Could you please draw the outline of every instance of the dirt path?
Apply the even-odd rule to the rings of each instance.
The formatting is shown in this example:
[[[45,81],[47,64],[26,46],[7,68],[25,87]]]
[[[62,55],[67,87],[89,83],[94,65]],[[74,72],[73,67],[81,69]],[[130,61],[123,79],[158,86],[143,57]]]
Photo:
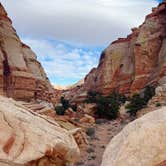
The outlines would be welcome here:
[[[89,144],[87,148],[85,153],[83,155],[82,153],[81,160],[75,165],[78,166],[100,166],[102,160],[102,156],[105,149],[107,145],[114,136],[122,130],[125,125],[126,124],[122,124],[119,120],[114,120],[116,121],[107,121],[103,123],[99,124],[96,124],[95,129],[95,134],[91,136],[88,137]]]

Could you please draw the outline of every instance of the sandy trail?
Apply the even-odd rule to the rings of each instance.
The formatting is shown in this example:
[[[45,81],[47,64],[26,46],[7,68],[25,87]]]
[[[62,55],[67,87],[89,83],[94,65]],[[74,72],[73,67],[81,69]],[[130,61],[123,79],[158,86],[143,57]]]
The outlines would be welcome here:
[[[100,166],[102,160],[102,156],[105,149],[107,145],[113,137],[121,131],[125,125],[125,124],[120,122],[120,120],[117,120],[113,121],[105,121],[105,122],[100,124],[96,124],[95,129],[95,135],[88,137],[89,144],[87,148],[85,153],[82,154],[81,159],[76,165],[77,166]]]

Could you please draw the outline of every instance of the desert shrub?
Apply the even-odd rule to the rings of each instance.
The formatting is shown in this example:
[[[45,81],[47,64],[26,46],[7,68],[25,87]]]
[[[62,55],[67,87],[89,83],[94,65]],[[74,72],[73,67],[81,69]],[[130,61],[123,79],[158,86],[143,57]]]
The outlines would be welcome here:
[[[65,114],[65,110],[63,106],[56,106],[55,109],[57,115],[64,115]]]
[[[146,101],[145,103],[144,98],[141,98],[139,94],[135,94],[135,96],[134,94],[130,100],[130,103],[125,107],[129,110],[126,112],[130,113],[131,116],[136,116],[137,111],[141,109],[145,106],[146,106]]]
[[[77,105],[76,104],[74,105],[70,105],[69,108],[70,106],[75,113],[77,110]]]
[[[156,103],[156,107],[160,107],[161,105],[161,103]]]
[[[119,93],[118,97],[117,101],[118,100],[120,104],[123,104],[128,100],[126,96],[122,94],[120,94]]]
[[[131,102],[125,107],[129,110],[126,112],[130,113],[131,116],[136,116],[137,112],[141,109],[145,107],[146,107],[146,106],[148,102],[155,94],[155,88],[153,87],[147,86],[143,92],[143,95],[139,94],[136,94],[131,97],[129,101]]]
[[[95,128],[87,128],[86,133],[89,137],[90,135],[90,137],[95,135]]]
[[[96,105],[97,103],[97,109],[96,114],[100,117],[102,117],[110,119],[116,119],[118,115],[119,109],[119,103],[116,99],[111,96],[106,97],[102,96],[99,97],[101,98],[98,98]]]
[[[88,100],[87,98],[86,102],[91,103],[96,103],[96,109],[97,107],[96,115],[100,118],[116,119],[119,113],[119,109],[120,105],[126,101],[126,97],[123,95],[119,94],[114,91],[108,96],[103,96],[99,93],[97,92],[88,92]]]
[[[93,91],[89,91],[88,94],[88,98],[84,101],[87,103],[96,103],[98,98],[102,95],[101,94],[97,92]]]
[[[63,106],[56,106],[55,108],[56,114],[60,115],[64,115],[66,110],[70,107],[69,101],[67,100],[63,97],[62,96],[60,102],[61,100],[61,105]]]
[[[114,90],[108,97],[114,101],[118,102],[120,104],[118,105],[124,104],[127,99],[127,97],[125,95],[121,94],[118,93]]]
[[[155,88],[151,86],[147,86],[144,91],[144,99],[146,103],[155,95]]]
[[[63,97],[61,97],[61,103],[63,107],[65,110],[69,108],[70,106],[69,101],[67,100]]]

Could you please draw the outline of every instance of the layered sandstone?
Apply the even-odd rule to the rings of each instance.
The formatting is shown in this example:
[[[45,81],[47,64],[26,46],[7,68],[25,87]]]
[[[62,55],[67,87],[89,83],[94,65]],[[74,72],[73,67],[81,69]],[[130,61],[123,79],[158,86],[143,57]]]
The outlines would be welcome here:
[[[166,129],[165,131],[166,125],[166,107],[164,107],[160,109],[147,114],[141,118],[136,120],[125,127],[118,135],[113,138],[107,147],[105,152],[103,156],[103,160],[101,166],[150,166],[165,165],[166,157]]]
[[[114,89],[121,93],[128,94],[134,93],[144,88],[147,84],[155,85],[159,83],[162,78],[166,75],[166,0],[157,7],[158,8],[153,8],[152,13],[147,16],[143,24],[137,28],[132,28],[132,33],[125,38],[121,38],[115,41],[105,49],[101,55],[100,61],[98,67],[91,70],[91,72],[85,77],[84,90],[86,91],[90,91],[92,90],[100,92],[103,94],[107,95]]]
[[[72,135],[72,131],[68,131],[62,128],[59,124],[54,121],[49,119],[45,116],[40,115],[28,110],[23,106],[17,102],[11,99],[5,98],[0,95],[0,165],[7,166],[11,165],[15,166],[22,165],[31,165],[35,166],[36,165],[41,166],[45,165],[50,166],[56,165],[60,166],[64,166],[66,164],[72,164],[78,159],[79,155],[79,149]]]
[[[54,90],[49,81],[41,65],[37,60],[37,58],[34,52],[27,45],[23,44],[17,35],[15,30],[12,26],[12,22],[11,21],[8,17],[6,12],[1,3],[0,6],[0,94],[17,99],[21,99],[28,100],[35,98],[44,100],[53,101],[55,97],[54,94]]]

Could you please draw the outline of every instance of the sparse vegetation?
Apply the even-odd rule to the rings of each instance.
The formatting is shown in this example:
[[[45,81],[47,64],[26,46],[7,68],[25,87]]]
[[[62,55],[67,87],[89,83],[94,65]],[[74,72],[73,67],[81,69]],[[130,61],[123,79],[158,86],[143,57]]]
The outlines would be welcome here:
[[[68,100],[67,100],[63,97],[61,97],[61,106],[56,106],[55,109],[57,115],[64,115],[66,110],[70,107],[74,110],[72,111],[76,111],[77,107],[74,105],[75,106],[70,105]]]
[[[130,113],[131,116],[136,116],[137,111],[145,107],[150,99],[154,96],[155,92],[155,88],[151,86],[147,86],[142,93],[138,94],[134,94],[131,98],[128,98],[124,95],[116,93],[116,91],[114,91],[108,96],[102,96],[100,93],[92,91],[88,92],[88,99],[84,102],[91,103],[96,103],[96,109],[97,107],[96,115],[100,118],[116,119],[117,118],[119,114],[119,110],[120,106],[126,102],[126,101],[130,101],[130,103],[125,107],[129,110],[126,112]]]
[[[135,96],[134,94],[130,100],[130,103],[125,107],[129,110],[126,112],[130,113],[131,116],[136,116],[137,111],[145,107],[146,105],[146,103],[143,98],[141,98],[139,94],[135,94]]]
[[[64,115],[65,113],[65,108],[64,110],[63,106],[56,106],[55,109],[57,115]]]
[[[136,116],[137,112],[141,109],[145,107],[146,107],[147,104],[150,99],[154,96],[155,92],[155,88],[153,87],[147,86],[144,91],[143,94],[135,94],[131,97],[129,101],[131,102],[125,107],[129,110],[127,112],[132,116]]]
[[[152,86],[147,86],[144,91],[144,99],[147,104],[148,102],[155,94],[155,88]]]
[[[117,118],[119,113],[119,109],[120,105],[124,103],[126,101],[126,97],[123,95],[119,94],[114,91],[108,96],[103,96],[99,93],[98,92],[94,92],[90,91],[92,92],[88,92],[88,99],[85,101],[88,103],[96,103],[97,108],[96,115],[101,118],[115,119]]]
[[[61,97],[61,103],[63,107],[65,110],[69,108],[70,106],[69,101],[67,100],[63,97]]]
[[[87,128],[86,133],[87,135],[91,137],[95,135],[95,128]]]
[[[160,107],[161,105],[161,103],[156,103],[156,107]]]

